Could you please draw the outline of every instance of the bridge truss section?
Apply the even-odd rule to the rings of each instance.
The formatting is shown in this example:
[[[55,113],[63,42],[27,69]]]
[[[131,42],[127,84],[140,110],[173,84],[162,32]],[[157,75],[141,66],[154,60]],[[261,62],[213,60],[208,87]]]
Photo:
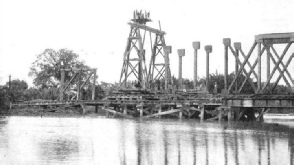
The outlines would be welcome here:
[[[255,40],[251,48],[247,54],[245,54],[241,46],[240,42],[234,42],[234,49],[231,45],[231,41],[228,37],[223,40],[225,51],[224,61],[225,60],[224,70],[225,82],[224,80],[225,90],[229,93],[241,93],[247,81],[255,93],[273,93],[281,79],[283,79],[284,83],[288,88],[292,88],[294,84],[293,78],[290,73],[289,67],[291,64],[292,58],[294,57],[293,48],[291,53],[291,46],[294,41],[294,33],[276,33],[272,34],[261,34],[255,36]],[[228,83],[228,55],[230,51],[235,59],[235,76],[232,82]]]

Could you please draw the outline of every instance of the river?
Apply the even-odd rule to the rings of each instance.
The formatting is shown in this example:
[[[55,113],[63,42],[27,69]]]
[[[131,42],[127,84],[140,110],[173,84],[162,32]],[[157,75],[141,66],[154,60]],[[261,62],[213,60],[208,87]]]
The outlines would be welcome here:
[[[42,117],[4,117],[0,119],[0,164],[80,164],[123,165],[151,164],[156,165],[174,164],[178,165],[207,164],[219,165],[224,164],[280,164],[293,164],[294,148],[294,122],[288,121],[282,122],[272,121],[263,123],[251,122],[202,122],[195,120],[170,120],[166,119],[138,120],[114,119],[87,117],[74,118]]]

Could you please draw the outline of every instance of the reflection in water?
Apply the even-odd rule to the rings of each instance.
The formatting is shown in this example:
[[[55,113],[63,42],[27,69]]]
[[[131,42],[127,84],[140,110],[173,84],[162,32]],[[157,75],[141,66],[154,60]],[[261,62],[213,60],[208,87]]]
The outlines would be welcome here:
[[[224,130],[222,135],[223,137],[224,151],[224,161],[225,159],[224,164],[227,165],[228,163],[228,151],[227,153],[228,149],[228,147],[227,143],[228,145],[227,136],[225,136],[225,132]]]
[[[49,139],[49,141],[43,141],[38,144],[40,157],[42,158],[42,160],[47,162],[52,160],[61,161],[59,162],[65,161],[69,159],[74,158],[75,154],[79,152],[79,145],[77,141],[79,139],[68,139],[65,137],[58,137],[57,139],[51,138],[53,139]]]
[[[294,130],[291,125],[274,124],[266,123],[240,123],[236,122],[224,123],[204,123],[193,120],[188,121],[168,120],[147,120],[143,121],[116,119],[92,118],[45,118],[23,117],[0,118],[0,160],[1,164],[46,164],[50,163],[63,164],[119,164],[123,165],[160,164],[168,165],[173,164],[222,164],[226,165],[231,164],[293,164],[294,152]]]
[[[119,151],[120,159],[120,164],[122,165],[126,165],[126,161],[125,148],[125,139],[126,141],[125,137],[125,133],[124,129],[125,125],[123,122],[120,126],[119,124],[120,128],[119,127],[120,132],[120,143],[118,151]]]
[[[192,143],[193,157],[193,165],[196,165],[196,153],[197,155],[196,148],[197,148],[196,141],[196,136],[192,136]]]
[[[235,154],[235,163],[238,164],[239,164],[239,160],[238,157],[239,153],[238,144],[238,140],[237,136],[238,138],[237,134],[237,130],[235,130],[234,133],[234,140],[235,152],[234,156]]]
[[[290,164],[292,165],[293,164],[294,150],[294,129],[289,129],[289,144],[290,158]]]

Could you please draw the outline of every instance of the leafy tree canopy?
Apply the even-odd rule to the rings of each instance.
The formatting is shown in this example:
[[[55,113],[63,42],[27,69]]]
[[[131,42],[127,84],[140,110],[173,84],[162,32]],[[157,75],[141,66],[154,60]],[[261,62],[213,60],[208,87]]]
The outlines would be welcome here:
[[[8,93],[9,98],[12,102],[19,101],[23,100],[24,98],[24,91],[28,89],[28,85],[25,81],[17,79],[16,80],[12,80],[10,84],[10,91],[9,88],[9,82],[7,82],[5,88],[3,88],[7,90],[6,93]]]
[[[64,68],[68,69],[69,68],[89,68],[89,67],[85,65],[83,61],[79,60],[79,55],[75,53],[71,50],[65,49],[56,50],[50,49],[45,49],[41,54],[37,55],[37,59],[33,62],[30,69],[29,76],[34,77],[33,81],[34,85],[41,88],[56,87],[61,79],[61,69]],[[74,73],[68,72],[66,72],[65,76],[65,80],[68,81],[73,74]]]

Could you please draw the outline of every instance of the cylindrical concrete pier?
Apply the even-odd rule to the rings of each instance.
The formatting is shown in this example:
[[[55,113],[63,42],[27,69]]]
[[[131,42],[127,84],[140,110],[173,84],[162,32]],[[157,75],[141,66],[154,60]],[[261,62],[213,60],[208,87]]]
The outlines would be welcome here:
[[[197,69],[198,61],[197,62],[198,58],[197,55],[198,57],[197,53],[199,48],[200,50],[200,42],[196,41],[198,42],[193,42],[193,45],[192,43],[194,50],[194,89],[196,89],[197,84],[198,70],[197,71],[198,67]]]
[[[229,38],[224,38],[223,40],[224,48],[225,52],[224,50],[224,88],[227,92],[228,88],[228,48],[231,43],[231,39]]]
[[[205,45],[206,57],[206,89],[208,93],[209,91],[209,84],[210,86],[209,77],[209,53],[213,52],[212,51],[212,46],[211,45],[207,45],[206,47]]]
[[[178,49],[179,61],[179,78],[178,76],[179,80],[179,85],[180,87],[178,88],[183,89],[183,85],[182,72],[182,57],[185,56],[185,49]]]
[[[239,56],[239,52],[241,49],[241,43],[239,42],[235,42],[234,45],[236,54],[235,55],[235,77],[237,76],[239,68],[238,60]],[[235,91],[237,94],[238,90],[238,82],[236,79],[235,86]]]

